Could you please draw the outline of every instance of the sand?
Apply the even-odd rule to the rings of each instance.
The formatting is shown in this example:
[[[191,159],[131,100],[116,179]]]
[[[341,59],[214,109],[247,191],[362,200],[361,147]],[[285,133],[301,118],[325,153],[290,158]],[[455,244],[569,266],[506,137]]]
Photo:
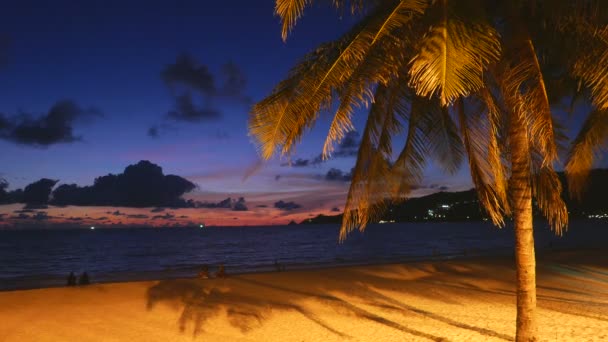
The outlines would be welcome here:
[[[384,265],[238,275],[222,279],[184,279],[160,281],[100,284],[74,288],[56,288],[0,292],[0,341],[317,341],[496,341],[513,340],[515,333],[514,263],[508,258],[478,258],[465,260]],[[548,341],[608,341],[608,253],[604,251],[554,253],[540,260],[538,270],[538,301],[541,339]]]

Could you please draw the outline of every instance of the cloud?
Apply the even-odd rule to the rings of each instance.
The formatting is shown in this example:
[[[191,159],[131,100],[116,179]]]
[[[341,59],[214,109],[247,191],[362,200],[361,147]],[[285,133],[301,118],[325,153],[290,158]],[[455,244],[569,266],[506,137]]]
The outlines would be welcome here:
[[[126,216],[129,218],[138,219],[148,219],[149,217],[148,215],[142,214],[131,214]]]
[[[170,91],[174,99],[173,108],[167,112],[166,118],[172,120],[193,123],[221,119],[222,113],[213,105],[216,101],[222,99],[247,105],[251,104],[251,99],[244,94],[247,83],[247,79],[244,73],[236,64],[229,62],[222,66],[219,75],[219,83],[207,66],[199,63],[191,56],[187,54],[179,54],[176,59],[175,63],[167,65],[161,72],[161,78]],[[151,126],[148,131],[149,137],[158,137],[161,132],[157,126]]]
[[[166,85],[171,88],[181,84],[199,91],[203,94],[210,95],[214,95],[216,91],[215,80],[208,68],[204,65],[199,65],[194,58],[187,54],[180,54],[177,58],[175,63],[167,65],[161,72],[161,77]]]
[[[37,181],[26,186],[23,192],[23,196],[22,201],[29,205],[43,205],[48,203],[49,197],[51,193],[52,189],[59,180],[53,180],[44,178]]]
[[[191,92],[186,92],[186,93],[176,96],[175,101],[175,107],[167,113],[167,117],[176,121],[195,122],[214,120],[218,119],[222,116],[219,111],[207,105],[203,106],[198,106],[194,101]]]
[[[334,207],[331,209],[331,212],[339,212],[342,210],[338,209],[340,208]]]
[[[165,210],[165,208],[155,208],[153,209],[149,212],[155,213],[164,212]]]
[[[356,131],[348,131],[345,135],[331,155],[329,159],[346,158],[351,157],[356,157],[358,153],[358,148],[360,144],[360,134]],[[321,153],[315,157],[311,159],[307,159],[299,158],[294,161],[288,163],[284,163],[280,166],[302,167],[317,166],[327,161],[328,159],[323,159],[323,155]]]
[[[274,203],[274,207],[280,210],[289,211],[301,208],[301,205],[298,204],[294,202],[286,202],[282,200],[279,201]]]
[[[350,173],[344,173],[341,169],[331,168],[326,174],[324,178],[325,180],[330,181],[340,181],[347,182],[351,181],[352,177],[352,169]]]
[[[236,211],[248,211],[248,208],[245,203],[245,199],[242,197],[241,197],[234,203],[233,208],[233,210]]]
[[[239,197],[238,200],[234,200],[230,197],[227,198],[217,203],[209,202],[199,202],[195,203],[195,206],[200,208],[221,209],[231,209],[235,211],[246,211],[249,209],[246,205],[244,197]]]
[[[48,220],[50,217],[47,212],[42,211],[35,213],[32,217],[32,219],[39,221]]]
[[[123,173],[117,175],[111,174],[96,178],[93,185],[81,187],[75,184],[64,184],[56,188],[53,192],[53,199],[52,204],[67,205],[94,206],[152,207],[187,207],[191,206],[181,196],[195,189],[196,185],[181,177],[174,175],[164,175],[161,167],[148,161],[141,161],[136,164],[127,166]],[[114,215],[121,213],[117,211]]]
[[[176,131],[176,127],[168,123],[162,123],[160,124],[155,124],[149,127],[146,133],[147,136],[153,138],[158,138],[165,134],[166,132],[175,131]]]
[[[173,220],[175,217],[176,216],[170,213],[166,213],[165,215],[156,215],[152,217],[152,220],[157,220],[161,219],[168,220]]]
[[[35,118],[30,113],[21,113],[10,118],[0,113],[0,138],[9,141],[19,144],[43,147],[61,143],[70,143],[81,141],[82,137],[74,134],[73,129],[74,123],[78,120],[93,116],[101,116],[99,111],[91,108],[87,109],[82,108],[72,101],[68,100],[62,100],[53,105],[45,115]]]

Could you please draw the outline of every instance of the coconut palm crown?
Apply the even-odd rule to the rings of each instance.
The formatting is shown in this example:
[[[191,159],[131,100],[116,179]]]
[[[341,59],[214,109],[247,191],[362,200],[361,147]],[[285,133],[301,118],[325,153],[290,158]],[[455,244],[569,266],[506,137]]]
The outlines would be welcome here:
[[[534,249],[532,231],[532,199],[558,235],[567,227],[568,214],[561,197],[562,187],[554,169],[562,149],[563,133],[552,110],[558,104],[583,99],[592,105],[582,129],[572,145],[565,168],[571,193],[580,194],[595,157],[608,135],[608,1],[533,0],[492,1],[488,0],[325,0],[341,11],[349,11],[359,19],[352,29],[339,38],[321,45],[302,59],[266,98],[257,103],[251,111],[249,129],[264,159],[289,155],[322,113],[330,112],[333,116],[323,149],[324,158],[330,158],[335,143],[353,129],[352,116],[367,107],[368,114],[345,208],[340,234],[342,240],[354,229],[364,229],[368,223],[377,220],[390,201],[406,197],[414,186],[421,181],[426,163],[431,159],[449,172],[455,171],[466,157],[480,203],[495,225],[503,226],[506,217],[513,217],[516,233],[516,254],[518,261],[518,288],[518,340],[535,340],[535,323],[524,329],[519,325],[534,320],[519,310],[520,302],[535,307]],[[281,19],[284,40],[313,0],[276,0],[276,13]],[[395,136],[405,137],[403,146],[392,145]]]

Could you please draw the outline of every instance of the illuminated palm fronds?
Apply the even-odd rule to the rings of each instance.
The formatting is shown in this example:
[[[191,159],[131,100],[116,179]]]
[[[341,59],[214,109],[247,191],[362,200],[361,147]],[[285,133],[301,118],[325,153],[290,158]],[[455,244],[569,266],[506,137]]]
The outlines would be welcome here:
[[[558,234],[567,225],[567,211],[561,197],[562,187],[554,169],[560,153],[561,133],[552,111],[553,105],[565,97],[582,98],[593,105],[593,110],[573,145],[566,164],[570,191],[580,191],[597,153],[608,135],[608,2],[601,0],[549,0],[500,2],[480,0],[333,0],[325,2],[343,11],[347,10],[360,16],[358,24],[337,40],[323,44],[306,56],[272,92],[252,109],[249,128],[263,158],[289,154],[307,130],[314,125],[320,112],[335,110],[323,149],[323,157],[330,157],[335,143],[353,128],[352,115],[362,109],[369,109],[345,210],[341,238],[354,229],[361,229],[379,217],[388,200],[406,197],[421,179],[428,160],[433,160],[449,172],[456,171],[465,156],[481,203],[495,224],[501,225],[514,209],[509,197],[509,179],[512,174],[510,128],[513,117],[523,124],[527,141],[525,155],[529,155],[529,178],[536,204]],[[281,19],[284,39],[313,0],[276,0],[276,13]],[[392,140],[400,135],[406,140],[400,150],[395,150]]]

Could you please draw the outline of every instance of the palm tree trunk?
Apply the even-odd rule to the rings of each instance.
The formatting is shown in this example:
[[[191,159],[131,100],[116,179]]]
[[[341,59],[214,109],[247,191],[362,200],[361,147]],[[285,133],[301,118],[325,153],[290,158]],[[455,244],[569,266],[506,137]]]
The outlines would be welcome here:
[[[532,215],[532,199],[530,167],[530,152],[527,128],[518,114],[514,113],[511,119],[510,137],[511,143],[512,174],[510,182],[510,193],[512,197],[512,201],[514,216],[515,246],[516,275],[517,279],[517,308],[516,341],[537,341],[536,292],[536,270]]]

